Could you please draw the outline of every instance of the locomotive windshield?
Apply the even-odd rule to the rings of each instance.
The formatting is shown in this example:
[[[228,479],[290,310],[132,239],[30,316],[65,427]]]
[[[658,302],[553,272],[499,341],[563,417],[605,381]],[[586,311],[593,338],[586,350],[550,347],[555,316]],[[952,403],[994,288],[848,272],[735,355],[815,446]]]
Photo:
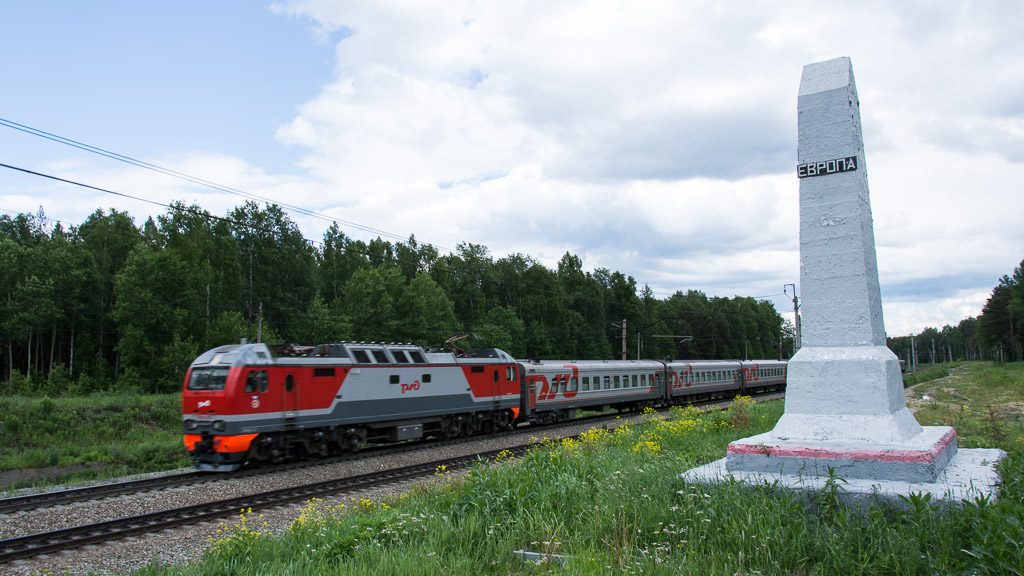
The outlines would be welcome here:
[[[188,390],[225,390],[229,367],[204,367],[202,368],[193,368],[188,385]]]

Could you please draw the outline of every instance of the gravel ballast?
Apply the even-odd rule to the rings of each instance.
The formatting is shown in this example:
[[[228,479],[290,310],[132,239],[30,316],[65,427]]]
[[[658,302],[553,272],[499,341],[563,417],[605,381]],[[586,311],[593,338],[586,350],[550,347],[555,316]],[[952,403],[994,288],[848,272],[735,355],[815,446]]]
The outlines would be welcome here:
[[[438,446],[424,445],[423,449],[384,456],[373,456],[346,462],[302,468],[162,490],[121,496],[0,516],[0,531],[6,537],[35,533],[258,493],[294,485],[311,483],[466,455],[523,443],[538,435],[557,437],[574,435],[594,425],[579,423],[540,430],[525,429],[509,435],[485,438],[452,445]],[[68,574],[121,574],[143,567],[150,563],[175,564],[199,559],[222,522],[234,523],[237,516],[114,541],[107,544],[88,546],[57,554],[40,556],[0,565],[0,572],[14,576],[45,573]],[[342,502],[354,497],[381,500],[396,497],[418,483],[437,480],[431,477],[420,480],[399,483],[323,499],[326,504]],[[282,533],[306,504],[298,503],[270,509],[254,510],[272,533]],[[624,416],[622,420],[630,420],[639,416]]]

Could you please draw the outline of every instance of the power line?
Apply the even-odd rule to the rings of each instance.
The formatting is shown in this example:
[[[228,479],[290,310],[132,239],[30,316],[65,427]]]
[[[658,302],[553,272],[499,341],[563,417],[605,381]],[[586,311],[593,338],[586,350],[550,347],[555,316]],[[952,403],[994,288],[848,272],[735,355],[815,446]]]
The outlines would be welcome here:
[[[308,216],[333,223],[339,223],[349,227],[405,242],[409,238],[395,233],[350,221],[335,218],[298,206],[277,201],[270,198],[254,194],[129,156],[7,119],[0,117],[0,125],[28,134],[121,162],[223,192],[251,200],[255,200],[277,205]],[[102,189],[15,167],[4,165],[9,168],[83,186],[112,194],[121,196],[170,208],[168,205],[120,193]],[[427,242],[417,242],[421,245],[432,248],[439,252],[457,254],[455,249]],[[664,293],[653,293],[665,298],[672,296]],[[309,240],[317,244],[323,243]]]
[[[242,228],[268,233],[273,236],[278,236],[277,231],[273,229],[261,228],[226,217],[215,216],[205,211],[197,211],[180,204],[168,204],[119,192],[52,175],[0,162],[0,167],[6,168],[31,175],[86,188],[154,205],[208,219],[212,219]],[[366,250],[358,250],[349,244],[340,247],[340,251],[355,253],[369,258],[375,256]],[[555,292],[532,286],[516,286],[532,292],[554,294]],[[303,236],[303,240],[317,245],[324,246],[323,242],[307,238]]]
[[[28,174],[85,188],[154,205],[191,214],[197,216],[208,218],[247,228],[253,228],[253,226],[239,222],[230,218],[216,216],[204,211],[201,213],[180,205],[168,204],[115,191],[56,176],[35,171],[0,162],[0,167],[6,168]],[[320,243],[314,240],[303,238],[309,242]]]
[[[334,218],[302,207],[281,202],[168,168],[40,129],[0,117],[0,125],[28,134],[141,168],[251,200],[256,200],[280,206],[307,216],[333,223],[339,223],[349,227],[405,242],[408,238],[402,235],[350,221]],[[417,242],[422,245],[433,248],[439,252],[457,254],[455,249],[427,242]],[[160,206],[169,207],[168,205],[90,186],[82,185],[87,187],[113,194],[155,204]],[[36,173],[36,174],[70,183],[74,182]],[[3,166],[31,173],[30,171],[5,165]],[[758,299],[777,296],[772,295],[752,297]],[[664,293],[653,293],[666,298],[671,296]],[[321,245],[321,242],[309,240]]]
[[[214,220],[241,228],[267,233],[273,236],[279,236],[276,230],[269,228],[262,228],[230,218],[217,216],[203,210],[199,211],[190,208],[182,204],[168,204],[119,192],[40,172],[3,163],[0,163],[1,167],[40,177],[134,200],[166,208],[170,210],[181,212],[209,220]],[[350,252],[368,257],[373,255],[367,251],[356,249],[349,244],[338,248],[344,252]],[[303,240],[312,244],[324,246],[323,242],[302,236]]]
[[[0,125],[25,133],[111,159],[220,191],[252,200],[256,200],[280,206],[308,216],[334,223],[340,223],[350,227],[405,242],[407,237],[401,235],[358,223],[335,218],[298,206],[277,201],[270,198],[250,193],[178,171],[65,137],[0,117]],[[433,247],[435,250],[454,253],[454,249],[424,242],[422,244]]]

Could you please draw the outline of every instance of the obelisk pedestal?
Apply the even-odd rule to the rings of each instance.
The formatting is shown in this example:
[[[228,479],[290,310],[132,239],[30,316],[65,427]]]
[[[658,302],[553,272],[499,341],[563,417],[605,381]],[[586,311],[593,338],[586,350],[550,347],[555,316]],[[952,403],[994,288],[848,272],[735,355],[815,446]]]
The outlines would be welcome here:
[[[992,496],[999,479],[993,466],[1006,454],[1000,450],[958,450],[955,430],[949,427],[921,427],[906,406],[899,362],[886,345],[858,99],[850,59],[841,58],[804,66],[798,101],[798,177],[800,181],[800,274],[803,296],[802,347],[789,362],[785,413],[771,432],[731,442],[726,458],[683,474],[689,481],[714,482],[729,476],[753,482],[778,482],[793,488],[819,488],[832,473],[844,479],[847,497],[855,500],[873,495],[888,497],[915,492],[930,493],[938,499],[958,500],[980,495]]]

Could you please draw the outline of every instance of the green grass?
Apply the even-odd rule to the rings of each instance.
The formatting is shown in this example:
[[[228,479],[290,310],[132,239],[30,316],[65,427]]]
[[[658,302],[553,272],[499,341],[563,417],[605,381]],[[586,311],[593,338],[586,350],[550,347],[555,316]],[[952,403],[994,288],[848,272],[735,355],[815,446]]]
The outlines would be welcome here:
[[[8,487],[93,478],[101,478],[187,466],[189,462],[183,447],[180,429],[180,395],[128,395],[122,394],[55,398],[0,397],[0,475]]]
[[[691,410],[675,411],[667,419],[649,415],[645,422],[612,432],[595,429],[578,441],[545,441],[511,465],[479,465],[464,477],[416,489],[389,503],[351,502],[343,511],[312,502],[283,536],[269,536],[250,513],[224,529],[199,563],[176,567],[153,566],[140,572],[145,575],[264,574],[719,574],[723,575],[1024,574],[1021,546],[1024,542],[1024,453],[1020,448],[1020,424],[1003,411],[991,416],[984,410],[969,409],[958,417],[970,444],[1007,448],[1011,455],[1000,468],[1005,482],[997,502],[981,501],[950,509],[932,507],[924,498],[910,497],[904,510],[877,506],[864,513],[848,509],[835,497],[842,479],[809,500],[768,486],[745,488],[731,483],[715,486],[688,485],[678,475],[692,466],[722,457],[728,441],[770,429],[783,410],[781,401],[719,413],[699,414]],[[1018,366],[968,364],[952,372],[963,377],[959,394],[983,403],[984,391],[1000,402],[1024,400],[1024,371]],[[570,555],[566,565],[525,563],[513,555],[517,548]],[[921,412],[922,424],[944,424],[949,412]]]
[[[917,371],[903,374],[904,387],[911,387],[921,383],[946,377],[950,374],[950,370],[955,368],[961,364],[958,361],[953,363],[945,363],[917,370]]]
[[[996,445],[1010,452],[1024,452],[1024,363],[1006,363],[1002,364],[977,362],[966,364],[950,369],[946,377],[915,385],[908,393],[916,415],[923,424],[954,426],[957,430],[959,444],[964,447],[986,447]]]

